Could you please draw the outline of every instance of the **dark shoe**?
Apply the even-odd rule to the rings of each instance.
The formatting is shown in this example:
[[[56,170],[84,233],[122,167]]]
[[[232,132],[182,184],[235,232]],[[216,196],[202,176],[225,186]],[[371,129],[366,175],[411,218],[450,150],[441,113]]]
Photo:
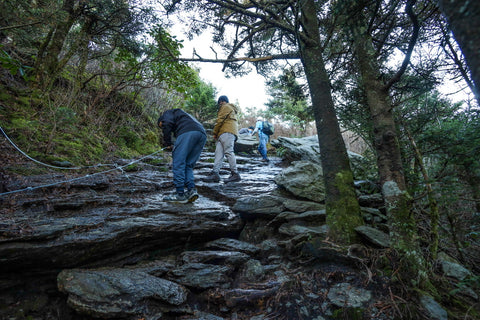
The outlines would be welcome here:
[[[240,175],[236,172],[232,172],[230,176],[226,179],[224,181],[225,183],[232,182],[240,181],[241,179]]]
[[[175,194],[171,196],[167,196],[163,198],[163,201],[168,202],[175,203],[179,203],[184,204],[188,202],[189,201],[185,194],[179,195],[181,194]]]
[[[262,161],[264,162],[268,162],[271,161],[267,158],[263,158]]]
[[[220,176],[218,172],[216,172],[212,171],[207,177],[203,179],[203,181],[212,182],[220,182]]]
[[[190,203],[193,202],[199,198],[198,192],[197,192],[196,188],[192,188],[194,189],[187,190],[187,193],[186,191],[185,196]]]

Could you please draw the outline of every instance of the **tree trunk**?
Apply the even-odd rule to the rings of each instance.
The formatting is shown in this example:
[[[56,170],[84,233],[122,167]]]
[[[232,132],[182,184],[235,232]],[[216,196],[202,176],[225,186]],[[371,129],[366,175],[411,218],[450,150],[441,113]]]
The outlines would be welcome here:
[[[439,231],[438,233],[439,226],[440,216],[437,199],[436,199],[430,178],[423,160],[423,156],[413,136],[407,126],[402,121],[402,125],[405,131],[414,151],[416,163],[417,163],[422,175],[427,192],[427,196],[430,209],[430,252],[433,259],[437,259],[439,243]]]
[[[65,0],[60,14],[59,21],[54,25],[49,33],[50,36],[45,39],[41,46],[41,50],[39,50],[40,55],[38,57],[36,67],[37,76],[38,78],[45,88],[49,86],[52,80],[54,80],[59,71],[58,69],[59,57],[70,29],[74,22],[74,0]],[[47,78],[51,81],[46,81]]]
[[[374,145],[376,153],[381,186],[387,212],[392,247],[401,254],[403,262],[401,272],[403,278],[413,280],[415,284],[425,283],[428,278],[426,271],[425,262],[421,254],[417,240],[418,236],[415,220],[411,212],[411,199],[406,189],[400,148],[390,98],[384,84],[377,64],[375,51],[370,36],[360,31],[362,27],[357,27],[354,36],[354,48],[358,66],[362,81],[362,85],[366,93],[367,101],[372,119],[374,134]]]
[[[469,184],[471,188],[473,198],[475,202],[475,206],[476,212],[480,212],[480,177],[476,174],[474,174],[476,168],[470,168],[466,167],[467,171],[466,179]]]
[[[311,95],[316,124],[321,156],[321,161],[324,173],[326,189],[326,200],[327,224],[330,229],[330,236],[336,241],[343,243],[352,243],[356,237],[355,227],[364,224],[360,215],[360,209],[354,188],[352,171],[346,149],[335,113],[333,100],[331,95],[330,82],[327,74],[322,56],[322,50],[320,46],[319,28],[314,0],[301,1],[301,21],[304,28],[304,33],[309,40],[300,42],[302,63],[305,71]]]
[[[479,104],[480,104],[480,94],[479,90],[480,82],[480,11],[480,1],[476,0],[438,0],[438,4],[441,11],[447,20],[456,40],[460,47],[470,70],[471,76],[475,86],[475,91],[474,93]]]

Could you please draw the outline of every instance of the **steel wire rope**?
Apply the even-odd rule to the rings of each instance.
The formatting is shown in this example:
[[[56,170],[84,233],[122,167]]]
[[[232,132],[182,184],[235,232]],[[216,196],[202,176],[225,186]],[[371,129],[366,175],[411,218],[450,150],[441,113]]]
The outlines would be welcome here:
[[[91,166],[73,167],[63,167],[50,165],[42,162],[31,157],[20,149],[9,137],[5,132],[1,126],[0,125],[0,130],[5,137],[16,150],[29,159],[35,162],[44,166],[57,169],[70,170],[76,170],[89,168],[93,168],[103,166],[115,166],[115,164],[99,164]]]
[[[33,190],[52,186],[61,184],[75,181],[101,174],[103,174],[117,170],[124,172],[123,169],[124,168],[142,160],[152,156],[164,150],[166,148],[163,148],[143,157],[130,162],[130,163],[107,170],[91,174],[88,174],[84,176],[70,179],[49,184],[37,186],[35,187],[29,187],[2,193],[0,193],[0,197],[4,195]]]
[[[124,168],[142,160],[152,156],[164,150],[166,148],[161,148],[161,149],[150,154],[142,157],[138,159],[132,161],[122,166],[119,166],[115,164],[101,164],[93,166],[75,167],[69,167],[71,168],[53,166],[39,161],[29,156],[20,149],[15,144],[8,136],[0,125],[0,130],[6,138],[15,148],[15,149],[21,153],[29,159],[37,163],[51,168],[62,169],[79,169],[92,168],[102,166],[117,166],[111,169],[91,174],[88,174],[84,176],[61,181],[44,185],[33,187],[29,187],[21,189],[0,193],[0,196],[21,192],[34,190],[61,184],[75,181],[91,177],[96,175],[108,173],[116,170],[120,170],[124,173],[123,168]]]

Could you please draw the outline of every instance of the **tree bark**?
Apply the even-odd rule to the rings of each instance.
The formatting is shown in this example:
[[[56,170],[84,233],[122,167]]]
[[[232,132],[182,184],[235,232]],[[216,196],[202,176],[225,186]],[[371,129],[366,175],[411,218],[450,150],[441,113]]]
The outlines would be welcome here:
[[[455,38],[461,49],[471,73],[471,77],[475,86],[475,91],[474,93],[479,104],[480,104],[480,91],[479,93],[480,80],[480,1],[476,0],[438,0],[439,8],[446,19]]]
[[[411,211],[411,198],[407,192],[397,131],[393,114],[393,109],[388,92],[382,80],[379,67],[376,61],[376,56],[371,37],[362,30],[361,26],[355,28],[354,37],[354,51],[362,81],[362,85],[366,93],[367,101],[372,119],[374,134],[374,143],[381,186],[386,208],[390,230],[391,244],[401,255],[403,260],[401,271],[403,278],[413,280],[415,285],[424,284],[428,279],[426,271],[425,261],[419,249],[416,223]]]
[[[439,233],[438,231],[439,227],[440,215],[439,211],[438,204],[427,169],[423,160],[424,158],[413,136],[408,128],[405,123],[401,123],[405,131],[414,151],[416,161],[421,172],[427,192],[427,196],[430,209],[430,251],[433,259],[437,259],[439,243]]]
[[[322,50],[320,44],[319,28],[314,0],[305,0],[301,2],[301,22],[308,41],[300,41],[301,59],[306,75],[310,91],[316,123],[321,156],[321,161],[324,173],[326,189],[326,200],[327,224],[330,229],[330,236],[337,242],[350,243],[354,241],[356,237],[355,227],[363,224],[360,214],[360,209],[354,188],[353,177],[347,152],[341,133],[335,111],[331,91],[330,83],[322,56]]]
[[[50,36],[45,39],[41,46],[42,50],[38,51],[43,54],[38,56],[36,67],[37,76],[40,81],[45,87],[49,87],[50,81],[46,81],[46,79],[54,79],[58,73],[59,56],[64,46],[65,41],[70,30],[75,20],[74,17],[74,10],[75,0],[65,0],[63,4],[59,21],[54,25],[49,33]]]

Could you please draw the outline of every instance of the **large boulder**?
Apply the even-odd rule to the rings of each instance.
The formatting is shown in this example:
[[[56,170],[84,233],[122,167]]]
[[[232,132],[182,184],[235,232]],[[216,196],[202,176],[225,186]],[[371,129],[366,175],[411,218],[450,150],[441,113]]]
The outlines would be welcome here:
[[[319,136],[315,135],[301,138],[296,138],[280,137],[270,142],[272,146],[282,150],[282,156],[286,161],[290,162],[302,160],[312,162],[321,165],[320,151],[318,137]],[[371,166],[364,157],[356,153],[347,150],[347,153],[350,160],[353,173],[356,180],[376,178],[370,176],[372,171]]]
[[[257,149],[259,144],[257,138],[248,134],[239,134],[237,140],[234,145],[234,152],[237,153],[242,153],[242,152],[250,154],[255,152]]]
[[[106,319],[123,318],[130,316],[145,314],[153,316],[159,316],[163,313],[177,310],[179,306],[186,302],[188,292],[186,288],[174,282],[153,276],[141,271],[122,269],[104,268],[106,269],[86,270],[79,269],[63,270],[57,277],[59,291],[68,295],[68,305],[79,313]]]
[[[280,186],[284,188],[296,196],[318,202],[323,202],[325,199],[325,187],[322,167],[318,164],[308,161],[296,161],[292,163],[292,165],[284,170],[275,177],[275,182]]]
[[[284,150],[282,153],[282,157],[289,162],[301,160],[305,160],[320,164],[320,152],[318,138],[317,136],[308,136],[310,137],[298,138],[278,137],[277,139],[270,141],[271,145],[277,148]]]

